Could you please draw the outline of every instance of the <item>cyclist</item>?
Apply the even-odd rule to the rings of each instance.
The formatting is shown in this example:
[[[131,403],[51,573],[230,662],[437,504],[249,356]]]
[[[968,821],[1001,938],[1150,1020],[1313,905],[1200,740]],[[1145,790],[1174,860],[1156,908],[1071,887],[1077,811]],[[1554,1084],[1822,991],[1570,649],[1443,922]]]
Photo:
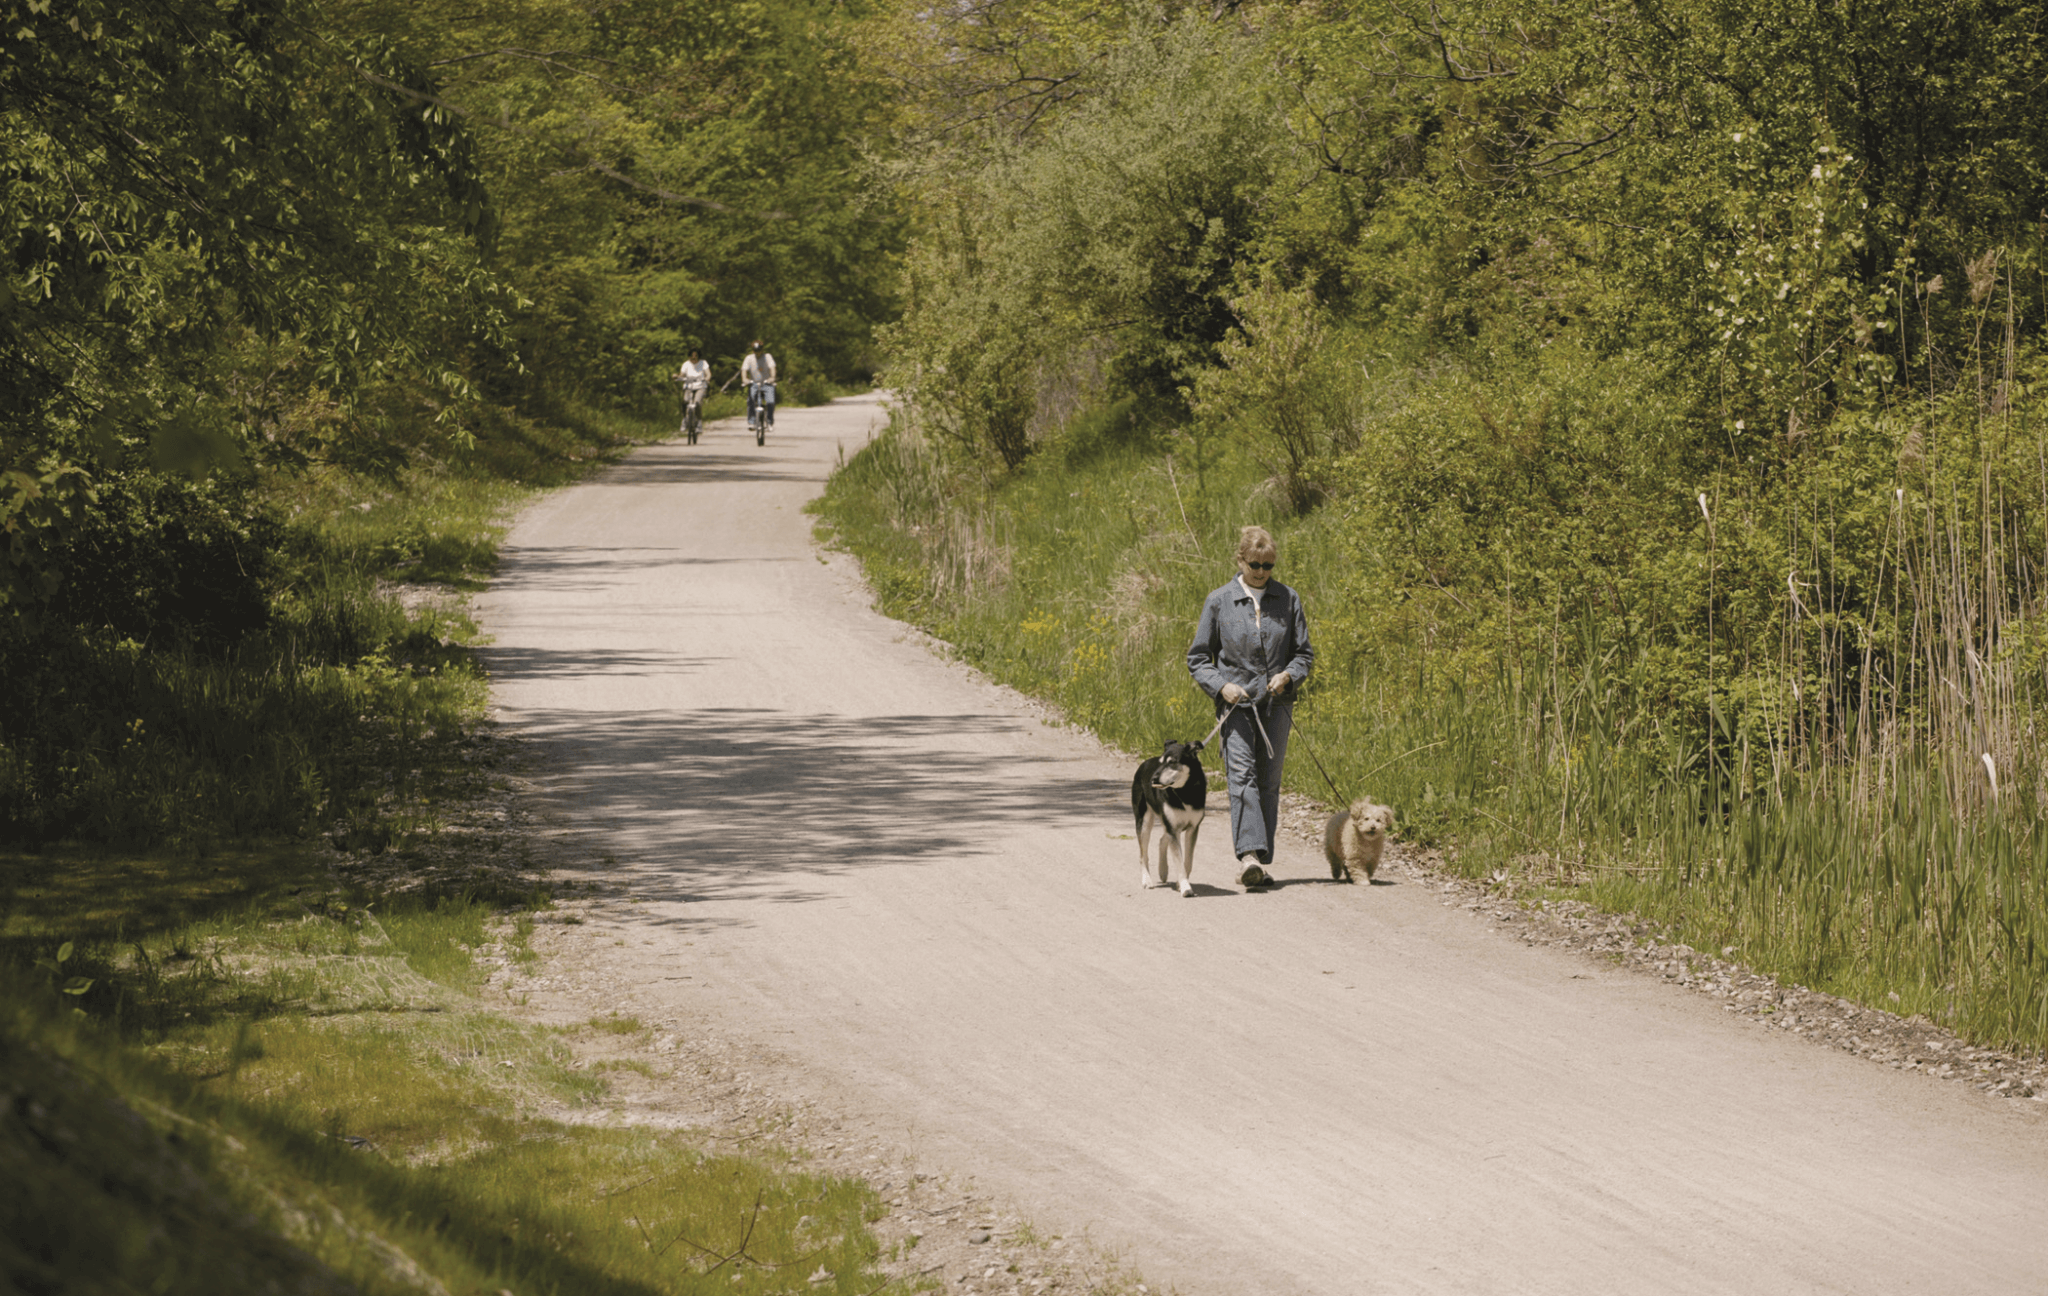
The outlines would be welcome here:
[[[689,444],[696,444],[701,420],[701,408],[711,374],[710,367],[697,348],[692,348],[676,375],[676,380],[682,383],[685,408],[681,431],[687,436]]]
[[[757,433],[757,444],[767,429],[773,427],[777,368],[773,355],[766,351],[763,341],[757,338],[752,342],[750,350],[742,362],[740,377],[747,388],[749,428]]]

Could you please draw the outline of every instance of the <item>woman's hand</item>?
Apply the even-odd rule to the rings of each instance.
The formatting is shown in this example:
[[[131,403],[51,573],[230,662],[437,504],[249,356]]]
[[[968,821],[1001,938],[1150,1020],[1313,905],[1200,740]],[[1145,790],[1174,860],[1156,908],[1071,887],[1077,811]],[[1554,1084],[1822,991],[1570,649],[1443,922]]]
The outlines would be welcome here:
[[[1276,696],[1284,693],[1291,683],[1291,678],[1289,674],[1283,671],[1272,676],[1268,684],[1269,693]]]
[[[1220,696],[1227,704],[1236,705],[1244,701],[1248,695],[1244,688],[1233,682],[1225,682],[1220,691]]]

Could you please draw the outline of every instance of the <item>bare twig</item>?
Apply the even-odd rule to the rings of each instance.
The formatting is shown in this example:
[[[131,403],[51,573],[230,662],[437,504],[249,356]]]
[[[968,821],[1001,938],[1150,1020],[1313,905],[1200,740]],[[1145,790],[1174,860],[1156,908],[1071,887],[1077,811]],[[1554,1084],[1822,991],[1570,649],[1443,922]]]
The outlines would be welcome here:
[[[1175,473],[1172,455],[1167,455],[1166,466],[1184,524],[1199,553],[1206,555],[1200,540],[1188,518],[1178,485]]]
[[[625,175],[599,162],[591,161],[584,168],[670,202],[700,206],[711,210],[733,214],[737,209],[713,200],[687,195],[678,194],[649,185]],[[749,213],[761,219],[785,220],[791,218],[789,214],[781,211]]]
[[[1443,745],[1449,741],[1447,738],[1413,748],[1367,772],[1361,779],[1368,779],[1395,763],[1419,752]]]

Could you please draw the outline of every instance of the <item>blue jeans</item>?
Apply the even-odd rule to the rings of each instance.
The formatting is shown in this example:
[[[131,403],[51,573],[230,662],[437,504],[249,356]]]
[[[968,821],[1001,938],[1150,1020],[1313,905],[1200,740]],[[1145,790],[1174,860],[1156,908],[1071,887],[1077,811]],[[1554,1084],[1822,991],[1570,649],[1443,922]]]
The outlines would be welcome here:
[[[771,383],[756,383],[750,385],[748,391],[748,415],[750,426],[754,423],[757,411],[765,425],[772,427],[774,422],[775,396],[775,386]]]
[[[1233,707],[1220,733],[1227,781],[1234,855],[1255,855],[1263,865],[1271,865],[1277,828],[1282,770],[1291,727],[1291,704],[1280,703],[1254,717],[1254,707]]]

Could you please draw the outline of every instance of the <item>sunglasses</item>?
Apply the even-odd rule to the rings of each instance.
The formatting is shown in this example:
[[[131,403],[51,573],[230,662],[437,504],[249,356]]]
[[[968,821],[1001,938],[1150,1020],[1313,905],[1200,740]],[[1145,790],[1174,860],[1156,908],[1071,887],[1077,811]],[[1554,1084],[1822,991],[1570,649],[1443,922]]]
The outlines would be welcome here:
[[[1274,569],[1275,564],[1271,562],[1246,562],[1247,569],[1262,571],[1270,571]]]

